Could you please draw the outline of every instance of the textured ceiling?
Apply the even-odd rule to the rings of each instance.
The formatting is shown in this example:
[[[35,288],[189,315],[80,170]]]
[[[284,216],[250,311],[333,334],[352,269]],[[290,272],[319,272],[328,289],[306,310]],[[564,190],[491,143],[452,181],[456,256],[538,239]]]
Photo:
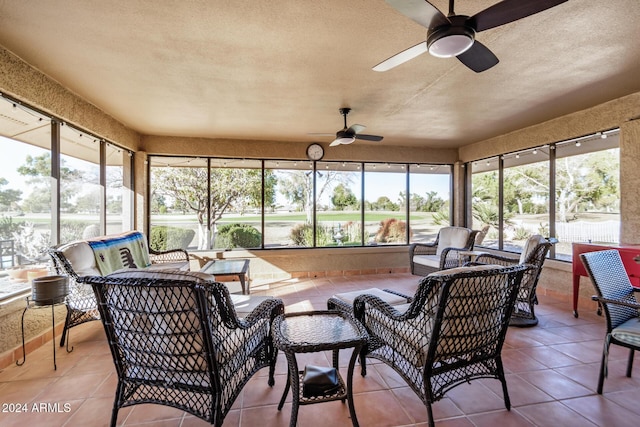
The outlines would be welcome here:
[[[332,136],[320,137],[309,133],[332,133],[342,128],[341,105],[353,108],[348,122],[367,125],[365,133],[385,135],[381,144],[435,147],[456,147],[498,135],[640,91],[640,0],[573,0],[536,15],[478,34],[477,39],[490,48],[501,61],[496,67],[477,75],[455,59],[439,59],[426,54],[382,74],[370,68],[388,57],[425,39],[426,30],[381,0],[272,0],[268,1],[208,0],[171,1],[167,0],[82,0],[50,1],[0,0],[0,44],[45,74],[131,128],[144,134],[297,141],[332,141]],[[498,1],[494,0],[457,0],[456,13],[470,16]],[[431,3],[446,12],[448,1],[435,0]]]

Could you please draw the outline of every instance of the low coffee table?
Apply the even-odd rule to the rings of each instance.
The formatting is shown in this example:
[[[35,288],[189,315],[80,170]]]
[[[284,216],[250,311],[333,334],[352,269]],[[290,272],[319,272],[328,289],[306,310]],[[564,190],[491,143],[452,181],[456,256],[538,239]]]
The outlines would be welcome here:
[[[249,259],[230,259],[228,260],[213,260],[209,261],[201,268],[201,272],[213,275],[217,277],[220,276],[237,276],[241,284],[243,294],[249,294],[250,292],[246,285],[248,279]]]
[[[299,406],[337,400],[348,400],[349,410],[353,426],[358,426],[353,400],[352,388],[354,365],[361,348],[368,341],[368,335],[363,325],[348,314],[336,311],[311,311],[280,315],[273,320],[272,333],[275,346],[280,350],[284,352],[287,359],[289,373],[283,395],[277,409],[281,410],[290,388],[292,389],[292,412],[290,422],[290,427],[296,427]],[[303,371],[299,370],[296,358],[297,353],[321,352],[327,350],[333,350],[332,362],[338,373],[339,387],[329,395],[304,397],[302,387]],[[339,349],[353,348],[352,354],[348,368],[346,385],[338,370],[338,361]]]

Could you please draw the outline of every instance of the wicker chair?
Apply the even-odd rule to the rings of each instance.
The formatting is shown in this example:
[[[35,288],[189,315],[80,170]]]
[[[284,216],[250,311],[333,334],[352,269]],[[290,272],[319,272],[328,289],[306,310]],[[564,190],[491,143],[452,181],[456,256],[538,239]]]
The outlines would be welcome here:
[[[580,258],[585,266],[595,288],[597,295],[591,298],[599,303],[605,314],[607,328],[597,387],[597,393],[602,395],[604,380],[607,375],[607,357],[610,345],[614,344],[630,349],[626,372],[626,377],[631,377],[635,350],[640,350],[640,304],[634,294],[639,289],[633,289],[619,253],[616,249],[600,251],[580,254]]]
[[[515,307],[510,320],[510,326],[528,327],[538,325],[538,320],[535,314],[534,307],[538,302],[536,294],[537,285],[547,253],[551,247],[558,240],[554,239],[547,239],[540,235],[534,235],[529,237],[519,257],[511,257],[492,254],[481,254],[476,258],[475,263],[493,264],[498,265],[509,266],[519,264],[531,264],[534,268],[527,271],[522,280]]]
[[[436,271],[457,267],[460,265],[458,251],[468,251],[473,250],[475,239],[478,231],[463,227],[445,227],[439,230],[435,241],[430,243],[414,243],[410,245],[409,254],[411,273],[415,275],[425,276]]]
[[[64,246],[49,249],[48,253],[52,260],[56,273],[69,276],[69,293],[66,299],[66,303],[67,313],[65,323],[60,342],[61,348],[67,341],[67,351],[70,351],[67,339],[68,332],[70,328],[80,325],[86,322],[100,319],[94,294],[89,286],[78,283],[79,275],[65,255],[64,248]],[[180,249],[158,252],[149,248],[149,258],[154,266],[154,264],[168,267],[180,262],[189,262],[189,256],[187,251]]]
[[[356,298],[354,305],[355,317],[364,324],[370,336],[369,342],[360,356],[362,375],[366,375],[366,357],[378,359],[390,366],[404,379],[426,406],[429,418],[429,426],[435,426],[431,404],[444,397],[445,393],[452,388],[478,378],[495,378],[501,381],[506,409],[511,409],[501,356],[501,351],[508,327],[508,323],[523,273],[530,267],[523,265],[508,267],[481,265],[454,269],[433,273],[421,280],[412,302],[406,311],[400,312],[373,295],[363,295]]]
[[[244,386],[259,369],[269,366],[268,385],[273,386],[277,351],[273,345],[270,330],[271,321],[285,310],[280,299],[265,297],[245,319],[238,318],[226,285],[208,280],[202,273],[174,271],[170,273],[157,272],[150,277],[128,277],[121,273],[104,277],[90,276],[81,277],[79,282],[93,286],[117,372],[118,381],[111,419],[111,426],[116,426],[119,408],[138,404],[153,403],[174,407],[183,410],[216,426],[221,426],[229,410]]]

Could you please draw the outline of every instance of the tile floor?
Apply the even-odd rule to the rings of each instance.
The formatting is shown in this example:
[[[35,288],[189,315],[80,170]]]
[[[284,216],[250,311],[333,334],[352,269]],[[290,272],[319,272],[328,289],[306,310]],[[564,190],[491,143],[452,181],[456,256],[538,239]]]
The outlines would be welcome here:
[[[434,413],[438,427],[487,426],[637,426],[640,407],[637,402],[640,391],[640,373],[634,378],[625,378],[624,373],[628,352],[618,347],[612,347],[604,396],[595,393],[604,332],[604,319],[583,308],[579,319],[573,318],[569,302],[541,296],[536,311],[541,323],[537,327],[526,329],[509,328],[503,355],[512,407],[511,411],[505,410],[499,380],[480,380],[455,388],[442,400],[434,404]],[[58,370],[53,370],[51,345],[46,345],[29,354],[23,367],[11,366],[0,372],[0,427],[19,426],[100,426],[109,424],[116,381],[116,376],[101,324],[93,321],[71,330],[73,352],[58,351]],[[367,378],[361,378],[357,365],[354,380],[355,406],[361,426],[427,426],[427,410],[398,375],[384,365],[372,359]],[[282,298],[289,312],[326,308],[326,298],[337,292],[371,287],[394,288],[408,293],[419,279],[407,274],[296,279],[252,287],[252,294],[269,294]],[[288,426],[291,406],[288,402],[280,413],[276,408],[285,384],[286,363],[281,353],[276,371],[276,385],[271,389],[267,385],[265,368],[250,380],[225,420],[224,427]],[[203,421],[176,409],[155,405],[139,405],[119,410],[118,425],[133,426],[205,426]],[[351,426],[347,405],[339,401],[300,407],[298,426]],[[327,354],[322,353],[309,356],[314,362],[328,362]],[[344,355],[342,362],[345,370],[349,355]],[[26,408],[29,412],[17,413],[18,408]]]

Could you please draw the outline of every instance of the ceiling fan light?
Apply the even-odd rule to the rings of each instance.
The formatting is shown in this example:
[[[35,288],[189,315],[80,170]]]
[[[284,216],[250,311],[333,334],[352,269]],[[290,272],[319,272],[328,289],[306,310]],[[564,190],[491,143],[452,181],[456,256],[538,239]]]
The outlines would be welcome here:
[[[447,58],[457,56],[465,52],[473,45],[475,32],[471,27],[452,25],[446,25],[436,29],[428,35],[427,40],[428,51],[433,56],[443,58]]]
[[[354,142],[355,141],[355,137],[351,136],[352,137],[346,136],[341,137],[337,138],[338,143],[341,144],[350,144]]]

